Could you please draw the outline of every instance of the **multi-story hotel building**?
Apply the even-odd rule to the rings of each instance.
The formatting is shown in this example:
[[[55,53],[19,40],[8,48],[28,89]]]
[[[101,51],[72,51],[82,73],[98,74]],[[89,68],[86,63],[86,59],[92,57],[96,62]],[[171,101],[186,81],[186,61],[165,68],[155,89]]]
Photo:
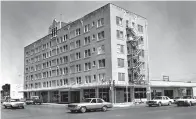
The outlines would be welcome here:
[[[65,23],[61,21],[54,20],[49,29],[48,35],[47,35],[24,48],[24,61],[25,63],[24,68],[25,72],[24,87],[24,97],[29,98],[33,95],[37,95],[41,97],[44,102],[55,102],[64,103],[81,101],[83,97],[87,98],[92,97],[100,97],[107,101],[114,102],[114,103],[131,101],[136,98],[147,98],[148,82],[148,64],[147,21],[145,18],[112,4],[108,4],[70,23]]]

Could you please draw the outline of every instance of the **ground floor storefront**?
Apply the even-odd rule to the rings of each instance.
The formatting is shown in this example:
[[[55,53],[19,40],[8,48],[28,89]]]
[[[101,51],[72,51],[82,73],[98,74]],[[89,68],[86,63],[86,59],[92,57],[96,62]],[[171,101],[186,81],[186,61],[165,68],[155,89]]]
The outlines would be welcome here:
[[[113,88],[113,92],[111,88],[107,87],[100,87],[82,88],[78,88],[60,89],[44,91],[34,91],[24,92],[24,96],[25,98],[29,98],[32,96],[40,96],[41,99],[46,103],[75,103],[80,102],[84,99],[82,98],[101,98],[108,102],[120,103],[127,102],[131,102],[134,100],[146,100],[146,87],[126,87],[120,86],[122,87],[117,87]]]
[[[154,98],[156,96],[167,96],[173,99],[173,98],[178,97],[189,95],[193,95],[193,88],[187,87],[152,87],[151,90],[151,97]]]

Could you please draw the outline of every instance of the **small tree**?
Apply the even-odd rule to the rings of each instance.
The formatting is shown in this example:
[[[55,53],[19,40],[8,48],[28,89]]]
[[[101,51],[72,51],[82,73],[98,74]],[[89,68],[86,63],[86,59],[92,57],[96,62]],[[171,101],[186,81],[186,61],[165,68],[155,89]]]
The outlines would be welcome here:
[[[10,96],[10,84],[6,84],[2,86],[2,89],[4,93],[5,91],[5,96]]]

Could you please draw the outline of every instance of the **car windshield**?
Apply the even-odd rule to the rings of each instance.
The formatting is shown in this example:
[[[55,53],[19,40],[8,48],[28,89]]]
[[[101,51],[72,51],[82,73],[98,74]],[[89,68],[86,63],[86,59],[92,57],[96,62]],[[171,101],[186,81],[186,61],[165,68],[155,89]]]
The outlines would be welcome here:
[[[9,101],[11,102],[17,102],[19,100],[13,99],[11,100]]]
[[[162,97],[155,97],[154,100],[158,99],[162,99]]]
[[[85,99],[81,102],[86,102],[90,103],[91,99]]]

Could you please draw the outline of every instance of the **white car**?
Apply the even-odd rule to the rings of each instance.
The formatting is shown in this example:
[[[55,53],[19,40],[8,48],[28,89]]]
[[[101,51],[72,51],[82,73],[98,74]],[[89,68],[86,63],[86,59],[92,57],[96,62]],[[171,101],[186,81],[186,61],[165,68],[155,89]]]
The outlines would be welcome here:
[[[3,102],[3,105],[5,109],[9,107],[10,108],[20,108],[24,109],[24,107],[25,103],[20,101],[17,99],[11,99],[5,102]]]
[[[107,102],[106,103],[103,99],[99,98],[86,98],[86,99],[82,101],[84,102],[78,103],[74,103],[68,104],[68,108],[67,106],[68,110],[71,110],[69,111],[74,112],[79,111],[83,113],[87,111],[88,110],[99,110],[101,109],[103,111],[107,111],[107,108],[112,108],[113,106],[111,103]]]
[[[196,97],[190,96],[185,96],[180,99],[177,99],[175,104],[177,104],[177,106],[191,106],[196,105]]]
[[[170,105],[175,102],[173,101],[175,100],[168,98],[170,97],[164,96],[158,96],[156,97],[152,100],[146,102],[146,104],[150,107],[154,105],[157,106]]]

